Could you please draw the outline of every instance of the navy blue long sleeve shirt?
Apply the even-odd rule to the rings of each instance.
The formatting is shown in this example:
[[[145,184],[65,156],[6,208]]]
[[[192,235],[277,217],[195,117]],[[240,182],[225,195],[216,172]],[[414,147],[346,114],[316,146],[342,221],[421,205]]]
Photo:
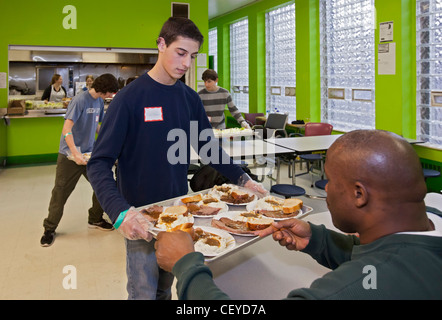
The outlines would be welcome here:
[[[88,177],[100,203],[113,223],[122,211],[126,210],[131,206],[138,207],[187,194],[188,190],[187,174],[190,161],[190,144],[196,141],[199,150],[209,139],[202,131],[211,128],[202,103],[197,93],[180,81],[170,86],[161,84],[152,79],[148,74],[144,74],[124,88],[115,96],[106,113],[90,159],[87,166]],[[219,146],[216,150],[219,155],[219,164],[210,164],[216,169],[232,181],[237,181],[244,172],[239,166],[235,165]],[[118,158],[117,184],[114,179],[112,168]],[[207,137],[200,142],[200,137]],[[227,156],[228,164],[224,164]]]

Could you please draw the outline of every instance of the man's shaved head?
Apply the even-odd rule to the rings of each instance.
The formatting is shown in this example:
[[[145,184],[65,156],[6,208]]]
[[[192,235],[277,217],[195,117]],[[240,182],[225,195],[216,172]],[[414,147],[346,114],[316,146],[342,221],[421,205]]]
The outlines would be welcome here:
[[[419,158],[411,145],[403,138],[393,133],[379,130],[357,130],[348,133],[339,138],[331,147],[328,154],[331,157],[335,157],[341,161],[345,174],[355,180],[359,180],[373,187],[379,188],[386,196],[390,194],[395,197],[402,193],[408,194],[412,198],[424,199],[426,192],[426,188],[421,164]]]
[[[327,195],[327,204],[332,216],[334,225],[345,232],[358,232],[366,243],[383,235],[408,230],[420,230],[428,226],[428,220],[426,216],[424,199],[427,190],[420,161],[412,146],[404,139],[397,135],[389,132],[378,130],[357,130],[348,133],[337,139],[328,151],[325,167],[328,183],[326,187]]]

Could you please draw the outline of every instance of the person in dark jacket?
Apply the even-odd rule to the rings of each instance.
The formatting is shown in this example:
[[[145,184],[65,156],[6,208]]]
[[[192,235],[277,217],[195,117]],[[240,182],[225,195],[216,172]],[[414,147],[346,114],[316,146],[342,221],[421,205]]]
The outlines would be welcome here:
[[[142,75],[123,88],[115,97],[109,106],[98,137],[88,164],[88,176],[100,203],[117,230],[125,237],[127,261],[128,293],[130,299],[170,299],[173,275],[158,268],[154,251],[154,242],[148,230],[149,224],[146,218],[136,208],[187,194],[189,190],[187,176],[190,160],[190,145],[195,146],[198,150],[215,139],[200,98],[194,90],[179,80],[185,74],[196,57],[203,41],[203,37],[195,24],[189,19],[175,17],[166,21],[159,35],[157,43],[159,54],[155,66],[148,72]],[[250,189],[266,192],[260,185],[256,183],[238,166],[232,161],[219,146],[215,151],[221,159],[228,160],[210,164],[231,181]],[[113,177],[112,167],[118,159],[117,184]],[[208,140],[202,141],[198,138],[203,131],[210,134]],[[179,146],[178,150],[182,151],[177,157],[175,150]],[[191,131],[197,135],[196,139],[192,139]]]

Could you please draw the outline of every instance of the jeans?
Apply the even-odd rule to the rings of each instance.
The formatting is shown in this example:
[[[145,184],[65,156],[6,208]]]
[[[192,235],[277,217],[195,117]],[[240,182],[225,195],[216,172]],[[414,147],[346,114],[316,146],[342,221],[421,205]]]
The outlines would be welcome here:
[[[77,165],[74,161],[70,160],[63,154],[58,154],[56,171],[55,184],[52,192],[52,196],[50,201],[48,217],[43,221],[44,230],[55,231],[63,215],[65,204],[75,187],[78,181],[82,175],[89,181],[88,179],[85,165]],[[93,223],[100,222],[103,218],[103,210],[96,197],[95,193],[92,194],[92,206],[89,210],[88,222]]]
[[[170,273],[165,271],[158,266],[154,246],[155,240],[148,242],[144,240],[131,240],[125,239],[126,247],[126,270],[128,281],[127,285],[128,299],[133,300],[143,299],[144,300],[171,300],[171,287],[173,283],[174,276]]]

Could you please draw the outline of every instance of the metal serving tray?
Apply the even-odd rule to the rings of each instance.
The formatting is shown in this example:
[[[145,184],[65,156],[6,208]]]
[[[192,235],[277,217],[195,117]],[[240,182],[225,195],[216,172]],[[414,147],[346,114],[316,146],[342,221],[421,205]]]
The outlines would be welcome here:
[[[205,259],[206,263],[209,263],[231,254],[248,246],[260,240],[261,238],[257,236],[241,236],[231,234],[235,240],[236,244],[233,248],[213,257],[206,257]],[[206,194],[211,190],[209,189],[198,192],[190,193],[186,195],[162,201],[144,206],[136,208],[139,210],[155,205],[164,206],[173,206],[180,199],[186,196],[190,196],[198,194]],[[194,227],[203,226],[211,226],[212,218],[204,218],[194,217]],[[234,205],[236,206],[229,205],[229,212],[236,212],[247,211],[246,205]]]
[[[248,235],[246,236],[237,235],[231,234],[235,240],[236,244],[233,248],[213,257],[206,257],[205,260],[206,264],[209,264],[217,260],[221,259],[247,247],[248,246],[257,242],[263,238]],[[198,192],[189,193],[189,194],[166,200],[137,208],[137,209],[141,210],[143,208],[149,207],[154,205],[165,206],[171,206],[176,205],[177,201],[182,198],[186,196],[190,196],[198,194],[204,194],[208,193],[212,189],[208,189]],[[202,218],[194,216],[194,227],[203,226],[211,226],[211,222],[213,218]],[[229,212],[243,212],[247,211],[247,204],[243,205],[229,205]],[[314,210],[310,207],[306,207],[308,212],[304,212],[299,218],[303,218]],[[305,211],[305,208],[302,209]]]

